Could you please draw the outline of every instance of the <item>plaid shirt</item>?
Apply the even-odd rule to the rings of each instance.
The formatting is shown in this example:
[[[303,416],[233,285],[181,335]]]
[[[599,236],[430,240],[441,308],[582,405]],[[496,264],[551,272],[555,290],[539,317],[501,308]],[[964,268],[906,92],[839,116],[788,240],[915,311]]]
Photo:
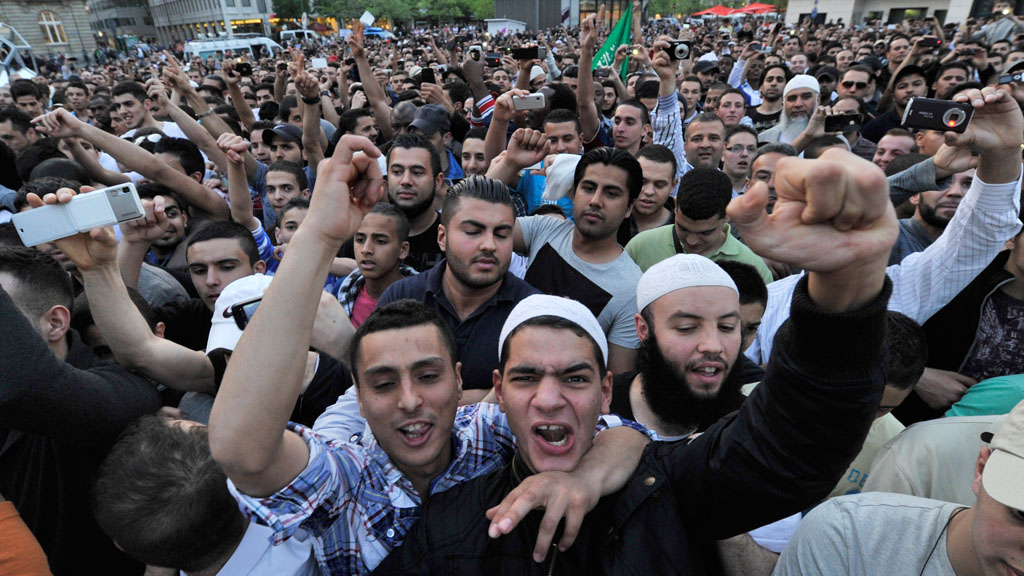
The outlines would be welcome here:
[[[357,298],[365,283],[365,279],[362,274],[357,268],[344,278],[338,288],[333,292],[347,314],[351,315]],[[418,272],[410,266],[403,265],[399,267],[403,278],[418,274]]]
[[[310,451],[308,466],[287,486],[272,496],[256,498],[243,494],[228,480],[229,489],[245,510],[274,530],[274,543],[278,544],[302,531],[314,536],[314,550],[323,573],[353,575],[369,573],[394,549],[402,544],[408,531],[420,516],[421,499],[413,487],[371,436],[360,445],[326,439],[310,429],[290,422],[288,428],[297,433],[306,441]],[[446,472],[431,482],[430,493],[439,493],[470,479],[496,471],[511,459],[515,449],[513,434],[497,405],[484,403],[460,407],[453,430],[453,459]]]

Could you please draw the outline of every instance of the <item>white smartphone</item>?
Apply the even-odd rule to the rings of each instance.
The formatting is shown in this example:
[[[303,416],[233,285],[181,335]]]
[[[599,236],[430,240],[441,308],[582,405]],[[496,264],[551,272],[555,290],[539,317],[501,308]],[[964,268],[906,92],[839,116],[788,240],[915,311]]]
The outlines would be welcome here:
[[[33,246],[63,238],[98,227],[108,226],[142,217],[145,213],[134,184],[127,183],[74,196],[67,204],[47,205],[13,215],[12,221],[23,243],[27,246]]]
[[[544,108],[545,106],[545,98],[543,93],[534,93],[523,97],[513,96],[513,105],[515,110],[528,110]]]
[[[311,64],[313,69],[323,69],[328,67],[328,63],[326,58],[311,58]]]

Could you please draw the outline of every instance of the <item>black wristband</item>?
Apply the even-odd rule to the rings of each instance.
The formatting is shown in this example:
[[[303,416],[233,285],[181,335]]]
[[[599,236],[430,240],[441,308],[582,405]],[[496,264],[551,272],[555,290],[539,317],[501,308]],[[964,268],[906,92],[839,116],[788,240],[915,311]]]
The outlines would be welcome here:
[[[303,96],[301,98],[304,103],[312,105],[313,104],[319,104],[320,102],[320,98],[319,96],[311,98],[307,98]]]

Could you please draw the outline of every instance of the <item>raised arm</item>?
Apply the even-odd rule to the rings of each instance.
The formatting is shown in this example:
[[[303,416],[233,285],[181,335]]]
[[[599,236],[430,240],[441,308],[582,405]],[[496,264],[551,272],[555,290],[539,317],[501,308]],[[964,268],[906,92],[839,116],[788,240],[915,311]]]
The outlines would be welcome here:
[[[253,200],[248,188],[242,155],[248,148],[248,142],[239,136],[225,134],[218,139],[217,143],[227,161],[228,188],[231,216],[232,220],[246,227],[250,232],[263,224],[253,215]]]
[[[521,97],[529,94],[528,90],[513,89],[503,94],[495,101],[490,123],[485,140],[485,159],[489,162],[506,149],[508,129],[514,114],[513,98],[517,96]]]
[[[381,153],[365,138],[346,135],[339,141],[333,157],[321,167],[308,216],[290,242],[288,251],[274,280],[265,293],[258,313],[243,333],[226,371],[210,419],[211,452],[240,491],[253,496],[270,495],[286,485],[306,467],[310,449],[297,434],[286,431],[285,427],[300,391],[313,327],[328,267],[342,244],[354,234],[363,216],[378,200],[383,182],[376,159]],[[279,336],[283,333],[292,335],[284,340]]]
[[[131,300],[117,265],[117,243],[112,228],[98,228],[56,241],[58,248],[74,263],[82,275],[93,319],[118,362],[124,366],[136,370],[174,390],[215,393],[213,366],[203,352],[195,351],[156,336]],[[127,235],[146,228],[161,231],[166,219],[163,215],[163,199],[159,197],[152,201],[146,201],[147,215],[140,220],[151,222],[137,227],[129,223],[122,223],[122,229]],[[29,203],[34,206],[69,202],[75,193],[69,189],[62,189],[56,194],[48,194],[44,200],[30,194]],[[82,188],[83,192],[90,192],[92,188]]]
[[[109,186],[130,182],[130,178],[126,175],[121,173],[108,170],[100,164],[94,152],[86,151],[81,145],[79,139],[71,137],[67,137],[64,141],[76,162],[83,167],[94,181],[102,183]]]
[[[604,16],[604,5],[602,5],[596,14],[589,15],[581,22],[580,53],[577,94],[577,102],[581,126],[581,136],[584,143],[589,142],[595,138],[600,127],[600,117],[594,99],[593,74],[593,59],[597,35],[600,24]]]
[[[364,33],[362,23],[357,20],[353,20],[352,31],[347,40],[356,63],[363,86],[364,91],[371,106],[378,123],[379,128],[385,140],[393,139],[393,131],[391,125],[391,107],[387,104],[390,100],[373,74],[372,69],[366,55],[364,44]]]
[[[178,125],[192,143],[199,147],[208,158],[215,163],[220,170],[226,170],[226,161],[214,138],[196,121],[168,98],[166,88],[158,79],[154,78],[146,82],[147,92],[151,100],[158,102],[168,114],[173,122]]]
[[[105,151],[127,167],[138,172],[149,179],[166,185],[178,191],[197,209],[217,219],[228,218],[229,212],[226,203],[213,191],[164,163],[158,162],[152,154],[128,141],[86,124],[74,117],[66,109],[59,109],[34,119],[38,130],[55,137],[80,137],[90,141],[93,145]]]
[[[320,162],[324,157],[324,151],[320,139],[321,130],[319,121],[320,117],[321,100],[319,82],[304,69],[304,58],[301,52],[296,54],[292,70],[294,83],[301,99],[302,113],[302,142],[307,161],[314,175]]]
[[[239,116],[242,126],[247,130],[251,130],[252,125],[257,121],[252,110],[247,103],[240,88],[240,76],[235,70],[235,62],[230,59],[224,59],[219,74],[227,86],[230,99],[232,104]]]

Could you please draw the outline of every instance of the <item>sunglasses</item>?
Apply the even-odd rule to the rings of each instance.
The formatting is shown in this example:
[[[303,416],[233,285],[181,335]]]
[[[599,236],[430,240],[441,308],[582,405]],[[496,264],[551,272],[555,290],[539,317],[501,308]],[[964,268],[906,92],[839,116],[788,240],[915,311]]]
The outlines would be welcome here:
[[[841,85],[846,89],[850,89],[855,87],[858,89],[864,89],[868,87],[868,82],[843,81]]]
[[[161,134],[153,133],[154,134],[145,135],[134,139],[134,144],[140,146],[144,143],[147,142],[155,144],[159,142],[162,138]]]

